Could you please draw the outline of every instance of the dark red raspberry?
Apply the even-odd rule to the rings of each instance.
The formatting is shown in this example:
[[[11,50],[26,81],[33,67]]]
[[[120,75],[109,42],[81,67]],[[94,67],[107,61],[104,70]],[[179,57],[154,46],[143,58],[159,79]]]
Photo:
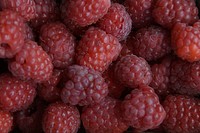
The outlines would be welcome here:
[[[26,39],[25,44],[20,52],[16,54],[15,58],[9,62],[9,69],[12,73],[15,76],[21,79],[27,80],[31,79],[35,81],[36,82],[42,82],[48,80],[52,74],[53,70],[53,66],[50,58],[46,52],[39,46],[38,47],[37,43]]]
[[[124,4],[127,9],[127,10],[131,17],[133,25],[132,24],[133,28],[140,28],[144,27],[153,23],[152,11],[153,9],[154,0],[125,0]]]
[[[49,105],[45,111],[43,117],[43,121],[42,123],[44,132],[47,133],[77,133],[78,129],[80,125],[80,116],[79,112],[76,107],[70,106],[63,103],[56,103]]]
[[[128,87],[134,88],[142,84],[149,85],[152,79],[152,76],[151,69],[149,65],[146,61],[146,60],[140,57],[138,57],[134,55],[129,55],[122,57],[117,63],[115,69],[116,78],[123,84]]]
[[[120,116],[120,110],[118,110],[119,105],[120,107],[120,103],[118,100],[108,97],[106,97],[103,101],[97,104],[91,105],[87,107],[85,107],[81,115],[81,119],[85,128],[87,132],[92,133],[96,133],[94,132],[101,133],[121,133],[127,130],[128,128],[128,127],[122,120]]]
[[[77,105],[77,104],[81,106],[87,105],[99,102],[105,98],[107,96],[108,92],[108,87],[104,79],[101,74],[99,72],[84,66],[75,65],[68,67],[68,72],[67,72],[69,80],[66,82],[65,86],[62,90],[61,94],[61,98],[65,103],[69,103],[72,105]]]
[[[132,25],[132,21],[129,15],[126,11],[125,7],[122,5],[117,3],[113,3],[109,9],[106,15],[101,19],[100,20],[98,24],[101,29],[105,31],[109,34],[111,34],[117,38],[118,38],[119,41],[126,39],[129,34],[131,31]]]
[[[128,42],[126,42],[128,39],[125,40],[121,42],[122,45],[122,49],[118,58],[119,59],[124,56],[134,54],[132,52],[126,44]]]
[[[12,130],[13,122],[13,116],[8,112],[0,110],[0,132],[3,133],[8,133]]]
[[[156,60],[162,57],[167,54],[171,51],[171,46],[170,35],[168,31],[160,27],[156,26],[151,26],[149,27],[140,29],[131,35],[128,38],[126,43],[130,50],[136,55],[144,58],[148,61]]]
[[[5,11],[0,11],[0,58],[11,58],[18,52],[19,52],[24,44],[24,38],[25,38],[24,34],[25,30],[25,25],[23,21],[23,18],[19,16],[16,12],[9,10],[3,10]]]
[[[177,59],[173,61],[171,65],[170,80],[170,88],[176,92],[177,93],[191,95],[196,95],[200,94],[200,80],[199,76],[200,70],[199,68],[200,64],[199,60],[198,62],[191,63],[178,59]]]
[[[159,101],[159,99],[152,88],[148,86],[141,86],[137,89],[133,89],[131,93],[127,95],[121,105],[121,108],[123,113],[123,117],[126,122],[131,126],[137,129],[137,130],[144,131],[146,130],[155,128],[161,124],[165,118],[166,114],[166,113]]]
[[[175,96],[169,95],[166,99],[163,104],[163,106],[166,111],[166,117],[162,125],[168,133],[199,133],[200,131],[200,116],[199,118],[200,110],[200,103],[199,99],[194,99],[196,98],[180,95]]]
[[[77,63],[94,69],[101,72],[105,71],[112,62],[112,61],[116,60],[120,52],[122,47],[117,38],[116,38],[110,34],[106,34],[106,32],[97,28],[93,28],[88,29],[85,34],[80,41],[78,46],[77,47]]]
[[[40,32],[40,43],[43,48],[48,54],[51,57],[54,67],[63,69],[70,65],[74,62],[75,48],[75,39],[73,35],[66,29],[65,25],[59,22],[53,22],[55,23],[51,23],[43,25]]]
[[[152,13],[155,21],[159,24],[163,26],[163,27],[172,28],[175,23],[180,22],[189,24],[193,24],[194,22],[198,20],[198,8],[197,8],[194,0],[157,0],[154,6],[153,12]]]
[[[184,23],[179,23],[175,24],[174,28],[172,30],[172,39],[171,37],[172,43],[172,47],[175,52],[178,56],[184,60],[186,60],[190,62],[199,61],[200,59],[200,51],[199,53],[200,47],[200,35],[199,37],[200,31],[200,21],[198,21],[192,26],[188,26]]]
[[[32,82],[24,81],[18,79],[10,74],[3,74],[1,75],[0,76],[0,107],[1,109],[13,112],[24,109],[28,108],[29,105],[31,105],[36,95],[36,86]]]
[[[25,39],[33,40],[34,41],[35,40],[35,36],[31,27],[27,24],[25,24]]]
[[[12,10],[16,12],[20,15],[26,20],[24,21],[28,21],[36,17],[36,5],[34,1],[35,0],[16,0],[18,1],[14,0],[1,0],[0,3],[1,7],[3,10],[6,9]]]
[[[89,25],[90,25],[96,22],[101,18],[107,13],[108,9],[111,5],[111,1],[109,0],[75,0],[70,0],[69,2],[68,0],[68,5],[66,9],[67,18],[74,22],[76,24],[82,27]]]

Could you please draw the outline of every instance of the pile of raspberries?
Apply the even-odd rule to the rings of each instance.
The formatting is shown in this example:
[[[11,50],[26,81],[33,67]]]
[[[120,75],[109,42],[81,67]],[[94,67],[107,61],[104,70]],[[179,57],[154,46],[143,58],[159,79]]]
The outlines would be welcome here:
[[[200,133],[200,19],[199,14],[200,4],[200,0],[0,0],[0,133]]]

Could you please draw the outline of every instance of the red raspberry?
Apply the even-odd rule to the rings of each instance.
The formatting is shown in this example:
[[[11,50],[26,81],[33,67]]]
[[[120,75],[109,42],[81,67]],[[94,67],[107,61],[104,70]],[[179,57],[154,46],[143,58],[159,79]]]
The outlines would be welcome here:
[[[61,98],[65,103],[69,103],[72,105],[77,105],[77,104],[81,106],[87,105],[99,102],[107,96],[108,92],[108,87],[104,79],[101,74],[99,72],[87,67],[83,66],[74,65],[69,67],[68,68],[68,76],[69,80],[66,83],[61,93]]]
[[[126,86],[129,87],[134,88],[138,86],[139,85],[144,84],[149,85],[152,79],[152,75],[151,70],[149,65],[146,61],[146,60],[140,57],[134,56],[136,55],[129,55],[122,57],[117,63],[115,69],[116,78],[122,83]]]
[[[80,125],[80,116],[79,112],[76,107],[70,106],[63,103],[55,103],[50,105],[49,105],[45,111],[43,116],[43,120],[42,125],[43,123],[43,129],[45,133],[77,133],[78,129]]]
[[[172,47],[175,52],[178,56],[184,60],[186,60],[190,62],[199,61],[200,59],[200,51],[199,53],[200,47],[200,35],[199,37],[200,31],[200,21],[198,21],[192,26],[188,26],[184,23],[177,23],[172,30],[172,39],[171,37],[172,43]]]
[[[51,23],[43,25],[40,32],[40,43],[43,48],[50,56],[52,60],[54,67],[63,69],[72,64],[74,60],[75,50],[75,39],[73,35],[66,29],[65,25],[59,22],[54,22],[56,23]]]
[[[31,82],[24,81],[20,80],[13,76],[9,74],[3,74],[1,75],[0,76],[0,107],[1,109],[13,112],[20,110],[25,109],[32,103],[36,95],[36,85]]]
[[[122,5],[117,3],[113,3],[109,9],[106,15],[100,20],[98,24],[101,29],[105,31],[109,34],[111,34],[117,38],[118,38],[119,41],[124,40],[125,40],[131,31],[132,25],[132,21],[129,15],[126,11],[125,7]]]
[[[24,37],[25,25],[22,18],[15,12],[8,10],[3,10],[5,11],[0,11],[0,58],[11,58],[18,52],[19,52],[24,44]]]
[[[108,9],[111,5],[111,1],[109,0],[75,0],[70,0],[66,9],[67,18],[74,22],[76,24],[82,27],[89,25],[90,25],[96,22],[101,18],[107,13]]]
[[[153,8],[154,0],[125,0],[124,4],[127,9],[127,10],[131,17],[133,24],[133,28],[141,28],[148,25],[152,24],[153,22],[152,12]]]
[[[162,123],[166,115],[166,113],[162,106],[159,102],[159,98],[158,97],[155,93],[153,89],[153,88],[146,86],[140,86],[140,88],[134,90],[133,89],[131,93],[127,95],[121,105],[121,108],[123,113],[123,117],[126,122],[131,126],[137,129],[137,130],[144,131],[146,130],[155,128]]]
[[[41,47],[37,45],[37,43],[26,39],[25,44],[20,52],[16,54],[15,58],[9,63],[9,69],[12,73],[15,76],[21,79],[29,80],[30,79],[34,80],[36,82],[42,82],[48,80],[52,74],[53,70],[53,66],[50,58],[47,54]]]
[[[77,60],[78,64],[86,66],[92,68],[101,72],[105,71],[112,62],[113,61],[117,58],[121,50],[121,45],[118,40],[118,39],[113,36],[109,34],[106,34],[106,32],[97,28],[93,28],[93,27],[88,30],[87,30],[85,34],[80,41],[78,46],[77,47]]]
[[[194,0],[157,0],[154,6],[153,12],[152,13],[155,21],[159,24],[163,26],[163,27],[172,28],[175,23],[180,22],[186,23],[189,24],[193,24],[197,19],[198,21],[198,8],[197,8]]]
[[[162,57],[167,54],[171,51],[171,48],[170,35],[168,31],[160,27],[156,26],[151,26],[149,27],[140,29],[133,34],[129,37],[126,43],[130,50],[136,55],[144,58],[148,61],[156,60]]]
[[[200,131],[200,116],[199,118],[200,110],[200,103],[199,99],[194,99],[196,98],[180,95],[175,96],[169,95],[166,99],[163,104],[164,109],[166,110],[166,117],[162,125],[164,125],[163,126],[167,132],[172,133],[199,133]]]
[[[16,0],[18,1],[14,0],[1,0],[0,3],[1,7],[3,10],[6,9],[12,10],[16,12],[20,15],[27,21],[36,17],[36,6],[34,0]]]
[[[27,39],[35,41],[33,40],[35,40],[35,36],[33,32],[31,27],[27,24],[25,24],[25,41]]]
[[[13,120],[13,116],[8,112],[0,110],[0,132],[3,133],[8,133],[12,130]]]
[[[120,111],[116,108],[119,107],[120,103],[118,100],[108,97],[106,97],[103,101],[97,104],[92,105],[85,107],[81,115],[81,119],[85,128],[87,132],[92,133],[96,133],[94,132],[101,133],[121,133],[127,130],[128,128],[128,127],[122,120],[120,116]]]

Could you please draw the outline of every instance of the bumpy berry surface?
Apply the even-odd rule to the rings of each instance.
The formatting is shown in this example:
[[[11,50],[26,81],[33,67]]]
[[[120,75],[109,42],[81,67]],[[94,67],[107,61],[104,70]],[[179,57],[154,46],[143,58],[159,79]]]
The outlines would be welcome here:
[[[70,106],[63,103],[55,103],[50,105],[49,105],[45,111],[43,116],[43,120],[42,125],[43,123],[43,129],[45,133],[50,133],[54,132],[59,133],[77,133],[78,129],[80,125],[80,115],[76,107]]]
[[[0,11],[0,58],[11,58],[18,52],[19,52],[24,44],[24,37],[25,25],[23,21],[22,17],[19,16],[16,12],[9,10],[3,10],[5,11]]]
[[[162,123],[165,118],[166,114],[166,113],[159,101],[159,99],[155,92],[154,92],[153,88],[146,86],[140,86],[140,88],[133,90],[131,93],[127,95],[121,105],[121,107],[123,114],[123,119],[131,126],[141,131],[144,131],[148,129],[152,129],[155,128]]]
[[[143,28],[139,29],[139,30],[132,34],[131,34],[127,40],[126,44],[133,53],[134,54],[141,57],[145,58],[148,61],[156,60],[167,54],[171,51],[171,45],[170,36],[169,32],[161,27],[155,26],[149,26],[151,27]]]
[[[9,69],[12,73],[15,76],[21,79],[27,80],[31,79],[35,81],[36,82],[42,82],[48,80],[52,74],[53,70],[53,67],[52,62],[50,58],[46,52],[40,47],[42,46],[38,46],[37,43],[26,39],[25,44],[20,52],[16,54],[15,58],[9,62]]]
[[[108,34],[104,31],[99,29],[100,28],[95,28],[91,27],[93,28],[88,29],[85,34],[80,41],[78,46],[77,47],[77,63],[94,69],[101,72],[105,71],[112,62],[112,61],[116,60],[120,52],[122,47],[117,38],[116,38],[110,34]]]
[[[59,68],[66,68],[73,63],[74,59],[75,51],[75,39],[73,35],[66,29],[65,25],[59,22],[54,22],[56,23],[51,23],[43,25],[40,32],[40,43],[43,48],[48,54],[51,57],[54,67]]]
[[[175,52],[178,56],[184,60],[186,60],[190,62],[199,61],[200,59],[200,51],[199,53],[200,47],[200,35],[199,37],[200,31],[200,21],[198,21],[192,26],[188,26],[184,23],[177,23],[172,30],[172,47]]]
[[[106,97],[103,101],[97,104],[91,105],[87,107],[85,107],[81,115],[81,119],[85,128],[87,132],[92,133],[98,132],[99,133],[121,133],[127,130],[128,128],[128,127],[122,120],[120,116],[121,114],[120,110],[118,110],[120,103],[118,100],[108,97]]]
[[[31,19],[35,18],[36,14],[36,8],[35,1],[33,0],[16,0],[18,1],[14,0],[1,0],[0,3],[1,7],[3,10],[6,9],[12,10],[16,12],[20,15],[27,21],[29,21]]]
[[[8,133],[12,130],[13,122],[13,116],[8,112],[0,110],[0,132],[3,133]]]
[[[74,23],[82,27],[89,25],[96,22],[101,18],[107,13],[108,9],[111,5],[111,1],[109,0],[75,0],[70,0],[66,9],[66,11],[68,19],[72,20]]]
[[[98,23],[100,28],[110,34],[111,34],[117,38],[118,38],[119,41],[126,39],[126,38],[129,34],[131,31],[132,25],[132,21],[129,15],[126,11],[125,7],[122,5],[117,3],[113,3],[109,9],[107,13]]]
[[[92,104],[99,102],[105,98],[107,96],[108,92],[108,87],[104,79],[101,74],[99,72],[84,66],[74,65],[69,67],[68,68],[68,76],[69,80],[66,82],[65,86],[62,90],[61,95],[62,100],[66,103],[70,103],[72,105],[77,105],[77,104],[81,106]]]
[[[198,21],[198,10],[197,8],[194,0],[157,0],[155,6],[154,4],[153,14],[154,20],[159,24],[163,26],[163,27],[172,28],[175,23],[180,22],[186,23],[189,24],[193,24],[197,19]]]
[[[149,65],[146,61],[146,60],[140,57],[138,57],[134,55],[128,55],[123,57],[117,62],[117,63],[115,67],[115,71],[116,77],[121,83],[128,87],[134,88],[142,84],[144,84],[149,85],[152,79],[152,75],[150,66]]]
[[[125,0],[124,4],[127,9],[127,10],[131,17],[133,25],[133,28],[141,28],[145,26],[149,25],[153,23],[152,11],[154,2],[154,0]]]
[[[30,105],[31,105],[36,95],[36,86],[32,82],[28,82],[20,80],[10,74],[3,74],[1,75],[0,76],[0,107],[1,109],[13,112],[20,110],[25,109]]]
[[[196,99],[191,97],[180,95],[175,96],[169,95],[166,99],[163,104],[163,106],[166,111],[166,117],[162,125],[168,133],[196,133],[200,132],[200,119],[199,115],[200,109],[200,103],[199,99]]]

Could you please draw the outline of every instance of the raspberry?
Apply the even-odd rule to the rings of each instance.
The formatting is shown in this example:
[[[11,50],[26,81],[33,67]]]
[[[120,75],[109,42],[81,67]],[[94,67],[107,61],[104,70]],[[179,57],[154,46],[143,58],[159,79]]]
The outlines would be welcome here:
[[[80,125],[80,115],[76,107],[70,106],[63,103],[56,103],[49,105],[45,111],[43,116],[43,120],[42,125],[43,123],[43,129],[45,133],[77,133],[78,129]]]
[[[117,38],[118,38],[119,41],[124,40],[125,40],[131,31],[132,25],[132,21],[129,15],[126,11],[125,7],[122,5],[117,3],[113,3],[109,9],[106,15],[100,20],[98,24],[101,29],[105,31],[109,34],[111,34]]]
[[[98,132],[99,133],[121,133],[127,130],[128,128],[128,126],[124,123],[119,115],[120,113],[118,109],[117,108],[120,104],[121,103],[117,100],[109,97],[106,97],[102,102],[92,105],[85,107],[81,115],[81,119],[85,128],[87,132],[92,133]]]
[[[131,17],[133,25],[133,28],[141,28],[148,25],[152,24],[153,22],[152,12],[153,8],[154,0],[125,0],[124,4],[127,9],[127,10]]]
[[[74,22],[76,24],[82,27],[89,25],[90,25],[96,22],[101,18],[107,13],[108,9],[111,5],[111,1],[109,0],[75,0],[70,0],[66,9],[67,18]]]
[[[144,84],[149,85],[152,79],[152,75],[151,70],[149,65],[146,61],[146,60],[140,57],[134,56],[136,55],[129,55],[122,57],[117,63],[115,69],[115,73],[118,80],[123,84],[128,87],[134,88],[138,86],[139,85]]]
[[[93,27],[89,29],[88,29],[85,34],[80,41],[78,46],[77,47],[77,62],[78,64],[86,66],[92,68],[101,72],[105,71],[112,62],[112,61],[116,60],[121,50],[121,45],[118,40],[118,39],[113,36],[109,34],[106,34],[106,32],[97,28],[93,28]]]
[[[184,60],[186,60],[190,62],[199,61],[200,59],[200,51],[199,53],[200,47],[199,48],[200,42],[200,35],[199,37],[200,31],[200,21],[198,21],[192,26],[188,26],[184,23],[177,23],[172,30],[172,47],[175,52],[178,56]]]
[[[11,131],[13,123],[13,116],[8,112],[0,110],[0,132],[3,133],[9,133]]]
[[[168,31],[160,27],[156,26],[151,26],[149,27],[140,29],[133,34],[128,38],[126,43],[130,50],[136,55],[144,58],[148,61],[156,60],[162,57],[170,52],[171,50],[170,33],[169,35]]]
[[[191,63],[178,59],[176,60],[174,60],[171,65],[170,80],[170,88],[174,90],[176,93],[183,94],[192,95],[196,95],[200,94],[200,85],[199,72],[200,72],[199,68],[200,62],[197,62]]]
[[[52,60],[54,67],[63,69],[72,64],[74,60],[75,50],[75,39],[73,35],[66,29],[65,25],[59,22],[53,22],[55,23],[51,23],[43,25],[40,32],[40,43],[44,50],[48,53]]]
[[[13,112],[24,109],[28,108],[29,105],[32,104],[33,101],[35,97],[36,93],[36,86],[31,82],[24,81],[20,80],[13,76],[9,74],[4,74],[0,75],[0,107],[1,109]]]
[[[11,0],[1,0],[0,3],[1,7],[3,10],[6,9],[12,10],[16,12],[20,15],[27,21],[28,21],[36,17],[36,8],[34,0],[19,0],[17,1],[13,0],[15,1]]]
[[[77,104],[81,106],[92,104],[99,102],[107,96],[108,92],[108,87],[104,79],[101,74],[99,72],[84,66],[75,65],[68,67],[68,76],[69,80],[66,83],[64,88],[62,89],[61,96],[62,101],[66,103],[70,103],[72,105],[77,105]]]
[[[0,11],[0,58],[12,58],[16,53],[20,51],[24,44],[24,37],[25,25],[22,18],[15,12],[8,10],[3,10],[5,11]]]
[[[24,32],[25,36],[25,41],[27,39],[35,41],[33,40],[35,40],[35,36],[33,32],[31,27],[27,24],[25,24],[25,34]]]
[[[16,55],[14,59],[10,61],[9,65],[9,69],[12,73],[15,76],[21,79],[29,80],[31,79],[35,81],[36,82],[42,82],[48,80],[52,74],[53,70],[53,66],[50,58],[47,54],[41,47],[36,44],[38,43],[28,40],[26,40],[24,45],[21,51],[17,54]]]
[[[152,13],[155,21],[159,24],[163,26],[163,27],[172,28],[175,23],[180,22],[189,24],[193,24],[194,22],[198,20],[198,10],[197,8],[194,0],[157,0],[154,6],[153,12]]]
[[[148,129],[152,129],[155,128],[162,123],[166,115],[166,113],[162,106],[159,102],[159,99],[152,88],[148,86],[143,86],[143,85],[136,89],[132,90],[132,92],[126,96],[124,100],[121,105],[121,107],[123,115],[124,120],[131,126],[137,129],[137,130],[144,131]]]
[[[199,109],[200,104],[199,99],[197,99],[190,97],[181,95],[177,95],[175,96],[169,95],[166,99],[163,104],[164,109],[166,110],[166,117],[162,125],[164,125],[163,126],[167,132],[172,133],[196,133],[200,132],[200,116],[199,118],[200,108]]]

